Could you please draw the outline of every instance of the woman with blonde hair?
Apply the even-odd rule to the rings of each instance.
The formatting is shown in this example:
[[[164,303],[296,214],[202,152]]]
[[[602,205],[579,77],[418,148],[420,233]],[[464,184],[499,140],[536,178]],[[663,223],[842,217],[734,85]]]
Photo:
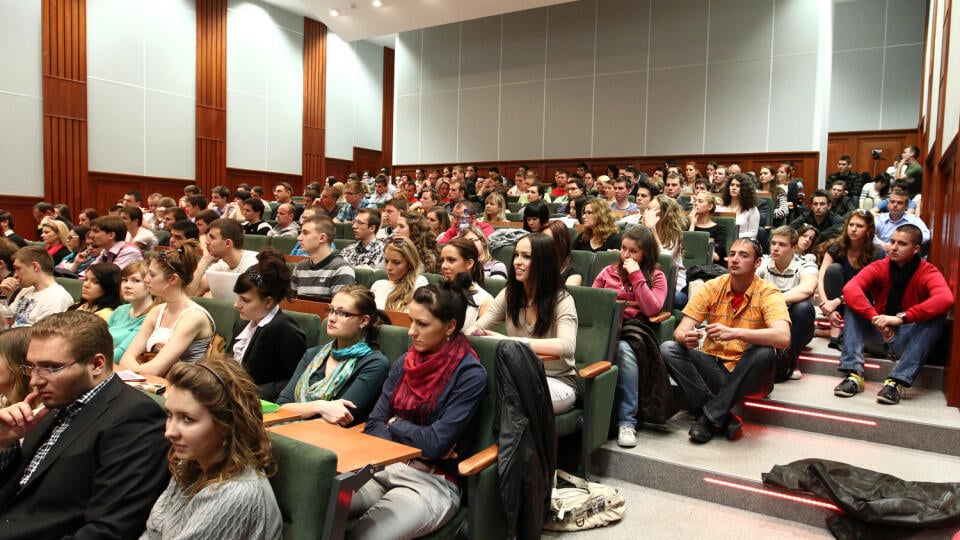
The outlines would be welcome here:
[[[392,311],[407,311],[415,290],[428,284],[427,279],[419,272],[420,260],[417,248],[409,238],[401,237],[396,237],[387,241],[384,251],[384,262],[387,275],[387,279],[378,280],[371,285],[370,289],[374,294],[376,301],[377,308]]]
[[[683,258],[684,254],[683,233],[686,223],[686,219],[681,208],[676,200],[662,194],[652,198],[643,214],[643,224],[649,228],[661,250],[670,254],[674,265],[677,269],[677,278],[674,303],[677,309],[681,309],[686,305],[687,295],[683,291],[686,287],[687,281]]]
[[[22,327],[18,328],[12,328],[0,333],[0,408],[22,401],[30,391],[30,376],[25,374],[21,368],[25,363],[30,340],[30,327]]]
[[[154,505],[146,524],[143,539],[184,538],[206,538],[215,530],[217,537],[272,540],[281,538],[283,520],[268,478],[277,470],[271,452],[271,441],[264,427],[261,406],[254,383],[241,365],[232,358],[220,355],[206,358],[195,364],[180,363],[170,369],[164,407],[168,414],[165,436],[172,444],[168,454],[171,481]]]
[[[41,225],[41,239],[45,246],[46,251],[53,259],[55,266],[59,264],[64,258],[71,253],[67,246],[69,242],[69,231],[66,225],[61,221],[53,219],[48,219]]]
[[[130,369],[137,372],[163,376],[179,361],[195,362],[204,357],[216,331],[213,319],[209,313],[190,298],[186,290],[192,281],[197,264],[198,243],[192,239],[186,241],[181,248],[157,253],[150,261],[148,273],[145,281],[151,294],[164,302],[150,310],[143,324],[120,361],[120,369]]]
[[[696,231],[707,232],[714,243],[714,252],[711,260],[724,266],[726,257],[726,228],[712,220],[718,204],[718,198],[706,191],[696,192],[691,200],[692,206],[689,216],[689,231]]]
[[[603,199],[609,204],[615,203],[615,193],[614,188],[609,176],[605,175],[602,175],[597,178],[596,183],[597,196]]]
[[[486,223],[507,221],[506,216],[506,211],[507,205],[503,196],[498,193],[492,193],[486,197],[483,215],[478,220]]]
[[[507,275],[506,265],[500,261],[492,257],[489,250],[489,242],[487,238],[477,226],[471,226],[461,232],[460,237],[465,238],[473,242],[477,248],[479,255],[479,261],[482,265],[485,280],[494,277],[506,279]]]
[[[621,240],[615,220],[610,207],[604,200],[594,199],[587,202],[584,208],[581,218],[583,229],[574,241],[573,249],[577,250],[594,252],[610,250],[616,250],[620,248]]]
[[[114,362],[118,363],[129,346],[139,331],[149,311],[154,305],[154,298],[150,293],[145,282],[149,267],[148,262],[140,260],[132,263],[122,269],[120,273],[120,296],[126,303],[118,306],[110,316],[108,323],[109,329],[114,341]]]

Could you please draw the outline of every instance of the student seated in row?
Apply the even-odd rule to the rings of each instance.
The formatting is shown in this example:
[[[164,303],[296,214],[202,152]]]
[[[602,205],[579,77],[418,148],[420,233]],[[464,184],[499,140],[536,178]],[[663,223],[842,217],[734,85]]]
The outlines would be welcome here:
[[[419,272],[420,262],[420,257],[415,245],[409,238],[399,237],[388,240],[384,252],[384,259],[387,278],[378,280],[371,285],[370,289],[376,300],[377,308],[392,311],[406,311],[412,299],[415,290],[428,284],[427,279]]]
[[[331,244],[335,234],[335,226],[332,220],[325,216],[314,216],[305,221],[298,237],[301,247],[309,258],[298,262],[292,273],[292,285],[297,295],[316,297],[322,299],[328,299],[343,287],[355,283],[356,279],[354,270],[344,258],[332,249]]]

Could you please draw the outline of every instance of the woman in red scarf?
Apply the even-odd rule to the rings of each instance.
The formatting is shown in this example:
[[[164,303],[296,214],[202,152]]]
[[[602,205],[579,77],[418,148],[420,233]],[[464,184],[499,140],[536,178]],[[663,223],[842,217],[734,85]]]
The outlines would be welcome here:
[[[472,421],[484,395],[486,383],[486,372],[466,337],[461,333],[467,306],[472,304],[469,294],[470,278],[462,273],[457,278],[417,289],[410,305],[412,347],[392,367],[379,399],[366,424],[365,433],[419,448],[422,452],[422,458],[406,463],[393,464],[378,473],[353,496],[350,515],[361,515],[351,529],[351,538],[412,538],[425,535],[440,528],[456,514],[460,504],[460,491],[457,465],[473,437]]]

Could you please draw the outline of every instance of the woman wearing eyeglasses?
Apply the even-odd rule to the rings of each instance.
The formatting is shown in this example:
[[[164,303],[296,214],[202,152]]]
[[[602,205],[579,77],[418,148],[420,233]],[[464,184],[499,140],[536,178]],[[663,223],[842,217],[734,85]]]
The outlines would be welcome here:
[[[620,249],[621,240],[617,226],[610,207],[606,202],[599,199],[594,199],[587,202],[583,209],[583,214],[581,218],[583,229],[574,241],[573,249],[577,250],[594,252]]]
[[[819,274],[818,293],[821,300],[820,309],[829,319],[831,324],[829,346],[839,350],[842,344],[842,334],[840,327],[843,321],[843,304],[842,289],[864,267],[874,261],[884,258],[885,254],[873,241],[875,234],[875,224],[873,215],[869,211],[858,209],[848,213],[840,236],[828,242],[824,252]]]
[[[186,241],[180,249],[160,252],[151,259],[146,280],[148,291],[164,303],[151,309],[139,331],[120,361],[120,368],[163,377],[177,361],[195,362],[204,357],[215,332],[215,324],[210,314],[190,298],[185,289],[192,281],[197,262],[198,243],[192,239]]]
[[[456,279],[435,284],[417,290],[410,306],[412,346],[402,358],[393,363],[383,390],[365,427],[365,434],[419,448],[423,457],[406,463],[394,463],[378,473],[355,493],[350,505],[350,514],[357,517],[348,536],[356,539],[411,538],[423,536],[440,528],[456,514],[461,502],[460,477],[457,467],[475,439],[474,418],[485,393],[487,375],[469,341],[461,332],[467,306],[470,302],[464,281]]]
[[[303,418],[319,417],[329,423],[347,426],[365,422],[378,397],[389,370],[389,361],[379,349],[378,340],[380,326],[389,322],[378,309],[372,293],[361,285],[348,285],[333,296],[325,333],[334,339],[325,344],[307,349],[277,401],[284,409],[298,414]]]
[[[377,308],[392,311],[406,311],[416,289],[427,285],[428,281],[420,272],[420,259],[416,246],[409,238],[399,237],[387,241],[384,251],[384,263],[388,279],[382,279],[373,283],[370,288],[375,297]]]
[[[291,270],[280,253],[268,248],[257,254],[258,263],[239,275],[233,289],[237,297],[234,305],[240,316],[233,329],[233,340],[227,349],[246,369],[256,383],[258,393],[263,400],[274,401],[290,379],[300,358],[307,347],[305,334],[294,320],[280,309],[280,302],[294,296],[291,284]]]
[[[171,368],[164,407],[167,413],[165,436],[172,444],[168,454],[171,480],[152,508],[141,539],[206,538],[240,538],[254,540],[279,540],[282,534],[283,520],[268,478],[276,469],[271,453],[271,442],[263,424],[261,407],[253,381],[238,363],[225,355],[205,359],[195,364],[180,364]]]

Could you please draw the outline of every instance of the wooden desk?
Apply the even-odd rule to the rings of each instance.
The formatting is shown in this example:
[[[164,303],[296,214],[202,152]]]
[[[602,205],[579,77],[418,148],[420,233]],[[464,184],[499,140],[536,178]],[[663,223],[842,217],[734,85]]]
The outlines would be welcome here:
[[[351,430],[328,423],[321,419],[316,419],[270,427],[269,431],[309,444],[327,449],[337,454],[337,471],[341,473],[359,470],[368,465],[383,466],[399,462],[404,462],[418,457],[422,454],[419,449]]]
[[[289,411],[281,410],[273,413],[263,413],[263,419],[264,425],[268,427],[283,423],[296,421],[300,419],[300,415]],[[161,386],[166,390],[169,386],[168,381],[164,378],[155,375],[145,374],[140,375],[146,379],[146,383],[152,385]],[[134,382],[129,383],[136,388],[139,383]],[[140,388],[149,392],[150,388]]]

